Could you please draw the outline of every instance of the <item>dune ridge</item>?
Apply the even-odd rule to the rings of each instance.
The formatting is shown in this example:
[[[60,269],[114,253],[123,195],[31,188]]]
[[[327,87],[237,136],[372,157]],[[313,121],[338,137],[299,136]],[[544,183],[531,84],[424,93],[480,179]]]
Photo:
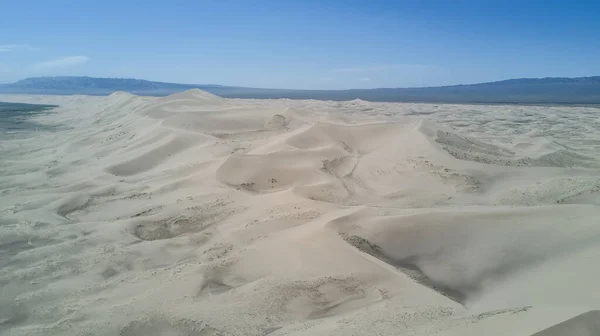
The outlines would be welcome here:
[[[591,320],[600,305],[595,282],[599,274],[594,262],[600,255],[600,122],[596,108],[371,103],[359,100],[340,102],[224,99],[197,89],[159,98],[135,96],[121,91],[106,97],[78,96],[0,96],[0,100],[60,105],[53,112],[35,117],[35,121],[56,128],[2,142],[0,185],[0,335],[399,335],[544,335],[582,325],[595,329]]]

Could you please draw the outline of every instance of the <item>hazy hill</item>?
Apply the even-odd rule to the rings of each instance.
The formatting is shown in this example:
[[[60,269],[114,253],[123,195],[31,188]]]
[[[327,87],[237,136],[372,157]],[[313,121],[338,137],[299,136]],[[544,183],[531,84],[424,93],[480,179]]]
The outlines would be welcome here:
[[[127,91],[135,94],[160,96],[193,88],[198,88],[224,97],[235,98],[280,98],[301,99],[344,100],[361,99],[371,101],[404,102],[441,102],[464,103],[522,103],[575,104],[600,104],[600,76],[593,77],[567,78],[524,78],[477,84],[436,87],[410,88],[392,88],[337,90],[298,90],[253,88],[199,84],[184,84],[157,82],[135,79],[78,77],[45,77],[29,78],[10,84],[0,85],[0,92],[7,93],[69,94],[81,94],[104,95],[117,91]]]
[[[157,82],[137,79],[121,78],[103,78],[85,77],[61,76],[59,77],[37,77],[24,79],[10,84],[0,85],[0,92],[25,93],[62,94],[82,94],[103,95],[112,93],[116,91],[126,91],[134,93],[144,93],[154,95],[163,95],[195,88],[205,89],[215,87],[215,85],[195,85]]]

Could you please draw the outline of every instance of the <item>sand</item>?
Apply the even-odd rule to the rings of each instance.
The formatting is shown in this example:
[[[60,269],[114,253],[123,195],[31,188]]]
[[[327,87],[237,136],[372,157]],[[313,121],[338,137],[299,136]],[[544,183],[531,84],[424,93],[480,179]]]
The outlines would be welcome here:
[[[60,107],[33,120],[48,127],[0,143],[0,335],[577,335],[598,335],[597,311],[600,307],[599,277],[600,243],[600,109],[585,107],[551,107],[411,104],[274,100],[227,100],[196,90],[159,98],[116,93],[106,97],[78,96],[0,96],[0,101],[56,104]]]

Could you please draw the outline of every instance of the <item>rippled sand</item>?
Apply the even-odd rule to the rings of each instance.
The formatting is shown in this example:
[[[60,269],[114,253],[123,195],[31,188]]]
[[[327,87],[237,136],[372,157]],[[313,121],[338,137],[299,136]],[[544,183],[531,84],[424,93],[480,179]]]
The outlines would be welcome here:
[[[512,335],[545,335],[586,325],[593,334],[595,310],[600,308],[600,294],[596,285],[600,272],[600,112],[598,108],[369,103],[364,101],[336,102],[276,100],[226,100],[195,89],[163,98],[139,97],[120,92],[107,97],[69,96],[0,96],[0,100],[61,105],[53,112],[35,117],[35,122],[55,127],[56,131],[34,132],[0,144],[0,335]]]

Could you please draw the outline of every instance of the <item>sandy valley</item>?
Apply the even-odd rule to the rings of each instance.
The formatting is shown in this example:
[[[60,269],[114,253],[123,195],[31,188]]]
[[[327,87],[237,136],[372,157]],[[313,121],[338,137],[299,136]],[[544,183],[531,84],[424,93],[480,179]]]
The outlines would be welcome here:
[[[600,273],[600,109],[590,107],[504,106],[313,101],[223,99],[196,89],[164,97],[140,97],[122,92],[105,96],[0,96],[0,101],[57,104],[56,110],[35,117],[34,121],[54,128],[1,139],[0,154],[0,335],[531,335],[561,335],[575,324],[584,336],[599,320],[600,294],[596,286]]]

